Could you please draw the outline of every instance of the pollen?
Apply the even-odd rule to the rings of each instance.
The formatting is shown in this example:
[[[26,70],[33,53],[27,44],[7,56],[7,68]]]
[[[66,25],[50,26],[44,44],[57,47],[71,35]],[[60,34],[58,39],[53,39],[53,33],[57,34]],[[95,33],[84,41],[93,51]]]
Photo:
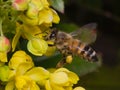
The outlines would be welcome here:
[[[72,61],[73,60],[72,55],[70,55],[66,57],[66,62],[70,64]]]

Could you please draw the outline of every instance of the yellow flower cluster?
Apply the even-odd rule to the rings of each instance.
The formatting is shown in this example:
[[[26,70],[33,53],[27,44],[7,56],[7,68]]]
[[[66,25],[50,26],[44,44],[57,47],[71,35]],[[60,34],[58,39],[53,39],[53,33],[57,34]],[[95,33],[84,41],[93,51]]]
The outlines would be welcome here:
[[[79,79],[79,77],[74,73],[65,68],[54,69],[50,69],[48,70],[42,67],[35,67],[33,61],[32,63],[32,58],[23,51],[19,51],[15,52],[9,62],[8,66],[6,66],[0,67],[0,70],[2,74],[0,74],[0,79],[7,82],[7,85],[5,86],[5,90],[37,90],[85,90],[84,88],[80,87],[73,88],[73,85],[77,83]]]
[[[13,6],[15,10],[20,11],[21,11],[21,13],[18,18],[18,20],[22,22],[22,24],[17,23],[17,25],[15,26],[17,26],[15,35],[12,41],[12,51],[14,51],[16,47],[18,41],[20,37],[21,36],[29,40],[27,45],[28,51],[32,53],[33,55],[42,56],[43,54],[46,55],[51,55],[52,52],[53,54],[52,48],[51,50],[48,46],[48,44],[44,39],[44,37],[50,32],[50,28],[52,25],[52,23],[59,23],[60,19],[58,15],[55,10],[53,10],[50,6],[49,2],[46,0],[13,0],[12,5]],[[46,53],[48,51],[51,53]],[[53,50],[55,50],[54,47]]]
[[[7,58],[7,52],[9,51],[10,47],[10,43],[8,39],[6,37],[2,36],[2,32],[1,30],[0,45],[0,81],[5,82],[5,90],[85,90],[84,88],[80,87],[73,88],[73,85],[78,83],[79,77],[73,72],[65,68],[53,69],[49,69],[49,70],[39,66],[39,67],[34,66],[34,63],[31,57],[25,52],[21,50],[15,52],[10,59],[8,63]],[[12,51],[15,51],[17,43],[18,43],[20,37],[24,37],[23,38],[28,40],[27,47],[29,52],[30,52],[34,55],[40,56],[44,55],[49,56],[53,54],[56,49],[56,47],[49,47],[48,44],[50,43],[54,44],[54,42],[44,40],[50,32],[50,28],[52,25],[52,23],[59,23],[60,19],[57,13],[51,7],[48,1],[46,0],[12,0],[12,6],[13,6],[15,10],[20,12],[17,19],[16,24],[16,30],[15,35],[12,40]],[[67,57],[68,62],[71,62],[72,58],[71,56]],[[4,63],[7,62],[6,64]]]
[[[56,12],[56,11],[51,8],[50,9],[50,5],[47,0],[13,0],[13,6],[16,10],[20,11],[24,11],[23,12],[20,16],[20,20],[26,24],[33,25],[42,25],[40,24],[51,25],[53,23],[59,23],[60,18],[59,17]]]

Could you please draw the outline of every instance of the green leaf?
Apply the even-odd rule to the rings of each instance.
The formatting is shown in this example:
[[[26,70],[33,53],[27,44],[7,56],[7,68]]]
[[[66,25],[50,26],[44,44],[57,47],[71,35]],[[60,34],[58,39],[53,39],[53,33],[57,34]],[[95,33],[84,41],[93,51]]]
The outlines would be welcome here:
[[[57,53],[52,56],[47,57],[45,56],[40,57],[36,56],[31,56],[35,59],[34,60],[36,66],[41,66],[45,68],[55,68],[57,63],[61,58],[61,55]]]
[[[101,59],[100,57],[98,62],[89,62],[84,59],[83,59],[79,57],[74,57],[73,62],[70,64],[65,66],[68,68],[68,69],[76,73],[80,76],[82,76],[94,71],[98,69],[98,67],[102,66],[101,65]]]
[[[56,28],[61,30],[62,31],[68,32],[69,33],[73,31],[78,29],[79,28],[76,24],[70,23],[61,23],[57,25],[56,24]]]
[[[62,0],[49,0],[49,1],[53,8],[57,10],[62,13],[64,13],[64,1]]]
[[[71,64],[67,64],[65,67],[72,71],[76,73],[80,76],[87,74],[96,70],[97,70],[97,68],[101,66],[101,58],[99,58],[99,62],[93,63],[95,62],[89,62],[80,58],[81,57],[73,57],[73,62]],[[44,67],[45,68],[55,68],[57,63],[62,59],[62,58],[61,54],[57,53],[53,56],[49,57],[44,57],[46,56],[42,57],[34,57],[35,63],[35,65]]]
[[[85,77],[80,78],[80,84],[81,86],[85,86],[86,90],[119,90],[120,88],[120,77],[119,79],[120,73],[120,64],[117,64],[119,65],[112,67],[114,66],[110,67],[112,66],[107,66],[104,64],[99,70],[99,71],[83,76]]]

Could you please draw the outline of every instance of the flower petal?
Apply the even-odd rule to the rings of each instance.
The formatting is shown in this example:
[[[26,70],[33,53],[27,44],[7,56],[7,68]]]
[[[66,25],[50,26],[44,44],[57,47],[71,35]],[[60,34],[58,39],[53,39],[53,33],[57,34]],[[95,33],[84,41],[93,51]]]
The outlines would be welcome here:
[[[53,19],[53,15],[50,9],[44,9],[40,11],[39,14],[39,25],[43,23],[51,23]]]
[[[51,9],[51,10],[53,14],[53,23],[59,23],[60,22],[60,18],[56,12],[55,10]]]
[[[18,42],[19,39],[21,35],[21,28],[22,26],[21,25],[17,23],[17,26],[15,35],[12,41],[12,51],[14,51]]]
[[[50,84],[50,81],[48,79],[45,84],[45,86],[46,90],[53,90]]]
[[[5,87],[5,90],[14,90],[15,88],[15,86],[14,81],[10,81],[10,83],[9,81]]]
[[[77,83],[79,79],[79,78],[74,72],[71,72],[67,73],[67,74],[71,83],[76,84],[77,84]]]
[[[45,85],[46,80],[49,78],[50,73],[45,69],[41,67],[35,67],[33,68],[27,72],[26,73],[25,75],[29,76],[31,79],[37,82],[41,85]]]
[[[16,71],[16,75],[23,75],[34,66],[34,63],[30,63],[24,62],[22,63],[18,66],[18,67]]]
[[[17,68],[21,63],[26,62],[33,63],[32,58],[23,51],[19,51],[15,52],[9,62],[9,67],[12,69],[17,69]]]
[[[7,62],[7,53],[5,52],[0,52],[0,59],[1,65],[5,62]]]
[[[32,79],[27,76],[17,76],[15,79],[15,83],[17,90],[40,90],[39,86],[37,85],[35,81],[31,80]]]
[[[66,73],[64,72],[59,72],[51,74],[50,81],[58,85],[62,85],[66,84],[69,80],[69,79]]]
[[[27,16],[23,14],[22,13],[19,17],[21,21],[25,24],[33,26],[38,25],[38,18],[36,18],[32,19]]]

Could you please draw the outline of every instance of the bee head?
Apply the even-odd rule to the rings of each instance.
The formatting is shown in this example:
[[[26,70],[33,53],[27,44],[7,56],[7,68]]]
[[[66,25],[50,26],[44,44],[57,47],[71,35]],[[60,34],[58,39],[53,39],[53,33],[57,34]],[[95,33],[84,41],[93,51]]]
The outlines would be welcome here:
[[[55,39],[56,39],[56,38],[58,31],[59,30],[55,29],[53,30],[52,30],[49,36],[50,40]]]

